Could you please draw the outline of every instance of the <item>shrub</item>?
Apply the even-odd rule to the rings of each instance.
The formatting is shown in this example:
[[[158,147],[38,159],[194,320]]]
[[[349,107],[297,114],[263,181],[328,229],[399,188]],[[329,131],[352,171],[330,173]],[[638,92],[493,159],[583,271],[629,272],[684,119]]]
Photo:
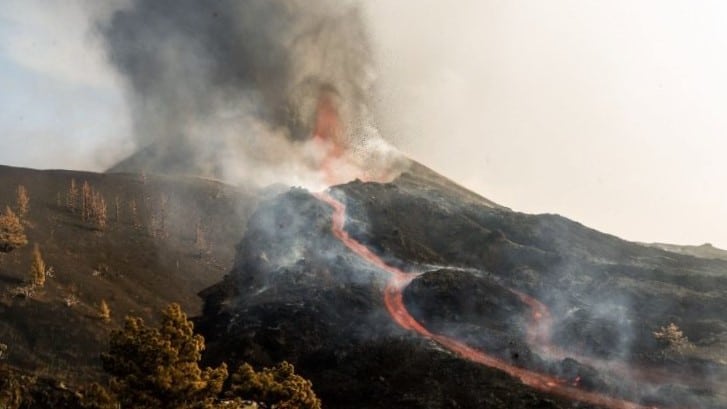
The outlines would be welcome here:
[[[265,368],[258,373],[246,362],[232,375],[230,395],[235,396],[241,396],[264,404],[271,408],[284,409],[321,409],[321,403],[313,391],[311,382],[300,376],[295,374],[293,365],[285,361],[272,368]]]
[[[292,365],[286,362],[256,373],[249,364],[243,364],[233,376],[225,395],[227,400],[219,399],[228,376],[227,367],[224,363],[216,368],[200,368],[199,363],[204,345],[204,337],[194,334],[192,324],[178,304],[171,304],[164,311],[160,328],[148,328],[140,317],[127,317],[124,329],[112,332],[109,353],[102,355],[103,369],[111,375],[111,392],[118,397],[120,407],[159,409],[254,409],[259,407],[256,401],[271,409],[321,409],[321,403],[313,392],[311,382],[296,374]],[[96,385],[89,396],[92,402],[97,396],[103,404],[108,404],[110,394]],[[92,408],[105,409],[105,405]]]
[[[28,242],[20,218],[7,206],[4,213],[0,217],[0,252],[4,252],[6,253],[26,245]]]

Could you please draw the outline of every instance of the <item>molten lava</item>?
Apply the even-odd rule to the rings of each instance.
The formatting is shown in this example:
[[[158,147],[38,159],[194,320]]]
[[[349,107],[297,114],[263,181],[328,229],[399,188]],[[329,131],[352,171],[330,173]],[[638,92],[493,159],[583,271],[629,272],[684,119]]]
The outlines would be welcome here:
[[[471,347],[450,337],[430,332],[409,313],[403,301],[403,289],[421,273],[409,273],[387,264],[367,247],[354,239],[344,230],[346,206],[327,193],[318,193],[315,197],[333,207],[332,224],[332,233],[338,239],[351,251],[374,266],[389,274],[389,278],[384,293],[384,303],[392,319],[401,327],[415,332],[438,343],[445,348],[465,359],[500,370],[518,379],[524,384],[539,390],[557,395],[573,400],[614,409],[655,409],[646,406],[579,388],[580,380],[570,382],[548,375],[521,368]],[[533,311],[532,322],[537,323],[550,318],[546,307],[533,298],[519,292],[515,292],[525,304],[529,305]],[[538,326],[529,330],[528,339],[532,342],[544,342],[550,346],[546,326]]]
[[[335,93],[331,90],[323,89],[320,93],[316,108],[315,121],[312,134],[314,142],[319,146],[323,156],[319,163],[319,167],[322,171],[327,182],[332,183],[336,180],[335,167],[335,161],[345,153],[343,137],[344,137],[344,130],[338,110]]]
[[[552,327],[552,320],[549,309],[538,300],[524,293],[514,290],[509,290],[513,293],[526,305],[531,309],[531,318],[527,330],[527,341],[530,346],[538,346],[541,351],[550,355],[554,355],[561,352],[551,344],[550,328]]]

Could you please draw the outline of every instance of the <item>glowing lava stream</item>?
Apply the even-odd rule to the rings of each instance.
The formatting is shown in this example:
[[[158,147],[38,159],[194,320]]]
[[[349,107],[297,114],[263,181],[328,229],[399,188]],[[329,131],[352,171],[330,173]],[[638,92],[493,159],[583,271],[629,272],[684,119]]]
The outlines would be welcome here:
[[[612,409],[656,409],[652,406],[645,406],[594,392],[583,390],[573,386],[565,381],[549,375],[539,373],[515,366],[496,357],[486,354],[450,337],[432,333],[411,316],[403,302],[403,290],[409,283],[422,273],[408,273],[387,264],[363,244],[350,237],[344,229],[346,206],[327,193],[316,193],[315,197],[333,207],[332,224],[332,233],[337,238],[349,249],[366,261],[389,274],[389,278],[384,293],[384,300],[386,308],[394,321],[403,328],[417,333],[438,343],[445,348],[467,360],[500,370],[520,380],[523,384],[545,392],[561,396],[573,400],[606,407]],[[538,334],[530,334],[537,338]]]

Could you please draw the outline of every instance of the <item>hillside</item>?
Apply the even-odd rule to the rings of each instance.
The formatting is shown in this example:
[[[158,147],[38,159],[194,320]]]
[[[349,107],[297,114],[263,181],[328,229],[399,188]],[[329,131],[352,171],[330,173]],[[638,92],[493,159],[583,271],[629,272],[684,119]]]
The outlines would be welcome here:
[[[99,370],[99,353],[106,348],[108,332],[119,325],[127,313],[150,318],[169,302],[178,302],[193,315],[199,312],[201,303],[196,293],[219,280],[228,270],[234,257],[234,243],[242,237],[246,220],[256,201],[255,193],[203,179],[131,174],[103,174],[67,171],[40,171],[0,166],[0,206],[14,206],[17,186],[22,185],[28,190],[31,207],[24,223],[29,245],[8,254],[0,254],[0,342],[8,346],[4,361],[12,366],[69,379],[96,377]],[[104,197],[107,205],[107,227],[101,230],[82,220],[80,210],[72,211],[68,204],[68,192],[73,179],[80,194],[84,182]],[[14,294],[23,284],[30,266],[32,249],[37,244],[46,263],[52,270],[52,275],[41,290],[29,297]],[[98,319],[98,308],[103,299],[111,309],[111,323]],[[199,223],[203,244],[197,244]]]
[[[720,314],[727,306],[727,261],[683,255],[624,241],[556,215],[530,215],[512,211],[463,188],[416,163],[391,183],[355,181],[320,192],[278,186],[261,191],[236,188],[206,179],[135,174],[101,174],[0,167],[0,204],[14,204],[18,185],[28,188],[30,208],[25,225],[30,245],[0,257],[0,342],[8,346],[5,363],[22,371],[44,375],[56,393],[67,393],[57,382],[73,383],[99,378],[99,353],[106,348],[109,333],[127,313],[154,320],[156,311],[169,302],[178,302],[195,317],[196,327],[207,339],[207,364],[250,362],[258,368],[288,359],[312,384],[327,408],[608,408],[724,408],[727,401],[727,320]],[[82,219],[78,209],[68,203],[72,179],[78,187],[86,183],[107,201],[108,221],[103,230]],[[16,294],[25,279],[36,242],[53,273],[42,289],[29,296]],[[672,323],[684,333],[684,344],[668,343],[654,336]],[[104,299],[111,308],[111,323],[99,319],[99,305]]]

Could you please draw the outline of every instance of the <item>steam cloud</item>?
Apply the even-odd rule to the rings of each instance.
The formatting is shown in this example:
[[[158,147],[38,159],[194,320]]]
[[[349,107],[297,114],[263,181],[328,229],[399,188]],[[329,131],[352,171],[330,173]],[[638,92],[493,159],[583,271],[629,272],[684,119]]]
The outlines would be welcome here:
[[[134,0],[129,7],[116,11],[108,21],[100,25],[111,62],[127,78],[129,99],[135,123],[136,144],[143,149],[110,170],[140,170],[205,175],[237,182],[244,181],[265,184],[276,182],[310,185],[321,181],[315,164],[320,161],[321,148],[311,143],[310,135],[314,125],[317,101],[322,92],[329,92],[336,96],[338,113],[345,127],[343,142],[353,154],[335,168],[345,178],[359,174],[357,163],[375,158],[385,162],[397,154],[378,134],[370,110],[375,75],[365,28],[357,3],[350,1],[324,0],[221,0],[210,2],[191,0]]]

